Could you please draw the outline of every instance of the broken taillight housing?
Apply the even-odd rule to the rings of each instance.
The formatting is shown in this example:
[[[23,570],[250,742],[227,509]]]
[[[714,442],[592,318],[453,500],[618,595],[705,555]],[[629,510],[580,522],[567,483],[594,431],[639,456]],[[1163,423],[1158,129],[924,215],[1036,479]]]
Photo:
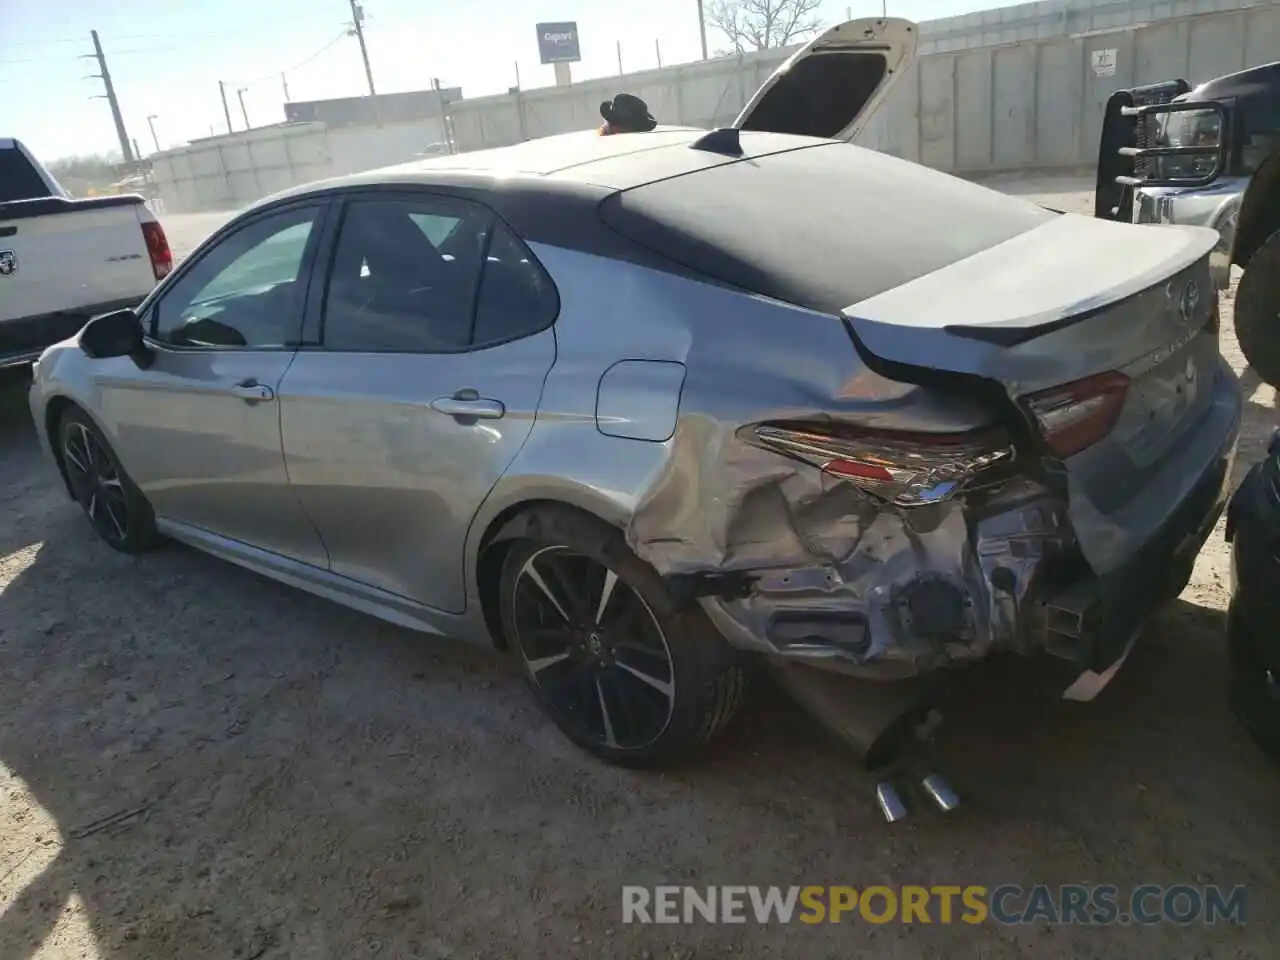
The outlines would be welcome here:
[[[830,476],[848,481],[874,495],[904,507],[940,502],[953,496],[991,466],[1014,459],[1014,447],[1002,430],[994,429],[961,433],[929,433],[874,430],[839,424],[772,423],[755,426],[755,438],[761,446],[814,465]]]
[[[1024,399],[1037,422],[1046,445],[1055,456],[1065,459],[1092,446],[1109,434],[1114,427],[1125,404],[1130,381],[1126,375],[1114,371],[1096,375],[1030,395]]]

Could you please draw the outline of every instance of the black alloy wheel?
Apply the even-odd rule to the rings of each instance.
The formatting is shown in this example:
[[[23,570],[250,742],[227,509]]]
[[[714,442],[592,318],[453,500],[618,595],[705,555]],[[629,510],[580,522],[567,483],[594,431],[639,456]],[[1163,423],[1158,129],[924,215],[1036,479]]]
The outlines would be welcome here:
[[[57,432],[60,457],[71,492],[97,533],[110,546],[123,553],[139,553],[151,547],[157,539],[153,513],[146,499],[128,477],[96,425],[80,410],[71,407],[62,418]]]
[[[674,664],[668,642],[656,617],[639,593],[603,564],[563,546],[542,546],[525,560],[516,577],[512,600],[517,628],[516,643],[530,678],[562,723],[573,728],[579,737],[607,750],[637,750],[649,746],[661,736],[671,721],[676,695]]]
[[[547,714],[571,741],[607,762],[634,767],[668,765],[708,744],[729,722],[745,698],[749,662],[728,644],[697,602],[677,602],[658,573],[629,549],[621,530],[571,508],[537,507],[513,522],[520,530],[504,553],[499,596],[502,633]]]

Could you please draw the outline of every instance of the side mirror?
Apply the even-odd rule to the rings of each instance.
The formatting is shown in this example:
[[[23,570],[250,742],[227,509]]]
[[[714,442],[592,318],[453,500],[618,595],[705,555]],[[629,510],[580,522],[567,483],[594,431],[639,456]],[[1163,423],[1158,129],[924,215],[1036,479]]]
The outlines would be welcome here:
[[[128,356],[141,368],[145,369],[151,365],[153,354],[145,342],[142,324],[136,312],[130,308],[100,315],[92,319],[82,330],[79,336],[79,344],[83,352],[90,357],[101,359]]]

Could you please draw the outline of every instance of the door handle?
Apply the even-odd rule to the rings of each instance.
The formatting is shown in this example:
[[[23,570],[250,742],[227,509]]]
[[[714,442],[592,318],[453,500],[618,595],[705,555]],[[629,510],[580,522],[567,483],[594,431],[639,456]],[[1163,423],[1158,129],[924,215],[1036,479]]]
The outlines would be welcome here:
[[[258,383],[254,378],[249,378],[235,385],[231,392],[236,396],[251,404],[275,399],[275,394],[271,387]]]
[[[501,419],[505,414],[505,405],[500,401],[481,397],[477,391],[469,388],[458,391],[450,397],[441,397],[432,401],[430,405],[433,410],[460,420],[491,419]]]

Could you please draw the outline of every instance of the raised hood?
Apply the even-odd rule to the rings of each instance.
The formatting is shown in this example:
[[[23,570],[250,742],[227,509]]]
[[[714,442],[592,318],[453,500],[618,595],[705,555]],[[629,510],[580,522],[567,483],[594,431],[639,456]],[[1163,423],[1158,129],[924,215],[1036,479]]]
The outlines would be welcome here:
[[[894,18],[848,20],[826,31],[787,59],[754,94],[733,125],[739,129],[849,140],[855,136],[916,56],[917,28],[912,21]]]

